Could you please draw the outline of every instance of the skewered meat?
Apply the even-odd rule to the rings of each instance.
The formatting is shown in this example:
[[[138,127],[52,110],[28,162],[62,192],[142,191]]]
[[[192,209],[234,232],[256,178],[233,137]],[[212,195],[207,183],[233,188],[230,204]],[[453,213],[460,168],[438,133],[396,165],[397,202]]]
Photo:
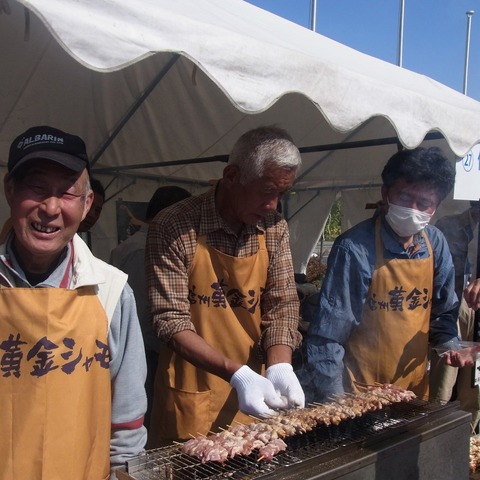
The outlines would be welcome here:
[[[240,424],[218,433],[194,438],[182,444],[181,449],[182,453],[196,457],[203,463],[214,461],[222,463],[238,455],[249,456],[254,450],[258,450],[259,459],[270,461],[279,452],[285,450],[287,446],[282,439],[291,436],[305,433],[320,425],[337,425],[344,420],[360,416],[367,412],[380,409],[393,403],[402,402],[408,402],[417,397],[414,393],[400,388],[392,384],[385,384],[376,386],[366,386],[363,391],[334,398],[331,402],[323,404],[315,404],[308,408],[294,409],[281,412],[276,416],[256,421],[250,424]]]
[[[480,466],[480,438],[476,436],[470,438],[470,443],[469,468],[471,473],[477,472]]]
[[[264,460],[269,461],[273,459],[274,455],[278,454],[280,451],[284,451],[287,447],[287,444],[281,439],[278,438],[271,441],[264,446],[260,448],[258,454],[260,459]]]

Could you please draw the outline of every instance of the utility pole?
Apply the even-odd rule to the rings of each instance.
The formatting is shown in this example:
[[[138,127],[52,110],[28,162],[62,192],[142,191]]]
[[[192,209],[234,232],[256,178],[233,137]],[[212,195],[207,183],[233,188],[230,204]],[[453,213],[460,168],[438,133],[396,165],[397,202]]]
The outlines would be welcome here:
[[[469,59],[470,43],[471,23],[472,17],[475,12],[473,10],[469,10],[466,12],[467,18],[467,30],[466,41],[465,58],[464,81],[463,88],[463,92],[466,96],[467,94],[468,75]]]
[[[311,0],[310,17],[310,29],[315,32],[316,30],[316,0]]]
[[[405,0],[400,0],[400,10],[399,33],[398,53],[397,58],[397,65],[401,67],[403,66],[403,43],[404,21]]]

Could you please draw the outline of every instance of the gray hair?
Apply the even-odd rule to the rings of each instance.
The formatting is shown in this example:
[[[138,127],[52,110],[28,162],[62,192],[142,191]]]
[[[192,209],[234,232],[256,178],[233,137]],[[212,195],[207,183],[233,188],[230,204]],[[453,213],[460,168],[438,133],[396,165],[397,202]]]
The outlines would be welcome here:
[[[232,165],[237,165],[240,170],[240,181],[243,185],[254,179],[262,177],[266,168],[270,166],[276,166],[282,168],[291,169],[298,171],[301,165],[301,156],[291,137],[286,130],[273,126],[263,126],[246,132],[236,142],[230,154],[228,163]]]

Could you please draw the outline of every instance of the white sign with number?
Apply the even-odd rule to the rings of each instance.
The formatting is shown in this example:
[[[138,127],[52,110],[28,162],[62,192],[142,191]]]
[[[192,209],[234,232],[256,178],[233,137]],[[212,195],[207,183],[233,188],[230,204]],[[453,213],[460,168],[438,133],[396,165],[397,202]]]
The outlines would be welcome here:
[[[474,362],[473,371],[473,377],[472,388],[476,387],[476,386],[480,385],[480,369],[479,360],[477,360]]]
[[[457,200],[480,200],[480,144],[474,146],[466,156],[456,161],[456,174],[454,192],[453,198]]]

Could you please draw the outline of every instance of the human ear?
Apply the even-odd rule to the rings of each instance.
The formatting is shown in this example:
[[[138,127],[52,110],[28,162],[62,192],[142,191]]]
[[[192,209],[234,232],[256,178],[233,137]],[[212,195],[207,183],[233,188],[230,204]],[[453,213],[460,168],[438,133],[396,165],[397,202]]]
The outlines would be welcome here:
[[[239,182],[240,178],[240,170],[238,166],[236,165],[227,165],[224,170],[223,173],[223,178],[226,183],[232,184],[236,182]]]
[[[11,176],[7,173],[4,177],[4,192],[8,205],[11,206],[11,202],[13,198],[14,192],[14,182]]]
[[[388,188],[386,185],[382,185],[381,190],[382,199],[385,205],[389,204],[388,203]]]
[[[82,221],[84,220],[90,209],[93,203],[94,196],[94,192],[92,191],[90,191],[88,195],[86,197],[84,207],[84,211],[82,217]]]

